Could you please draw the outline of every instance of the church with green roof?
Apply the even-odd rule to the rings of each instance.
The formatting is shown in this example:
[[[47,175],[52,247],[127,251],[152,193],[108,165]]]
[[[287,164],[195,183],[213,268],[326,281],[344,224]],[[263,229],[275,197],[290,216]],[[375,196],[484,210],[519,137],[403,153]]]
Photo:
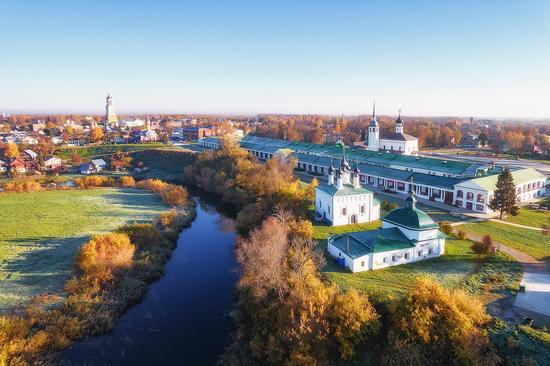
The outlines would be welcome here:
[[[327,243],[328,251],[337,261],[341,265],[353,272],[358,272],[370,270],[374,270],[436,257],[444,254],[445,246],[445,235],[439,230],[439,226],[424,212],[416,208],[416,199],[411,191],[404,207],[395,209],[382,218],[382,229],[362,232],[355,232],[330,236]]]

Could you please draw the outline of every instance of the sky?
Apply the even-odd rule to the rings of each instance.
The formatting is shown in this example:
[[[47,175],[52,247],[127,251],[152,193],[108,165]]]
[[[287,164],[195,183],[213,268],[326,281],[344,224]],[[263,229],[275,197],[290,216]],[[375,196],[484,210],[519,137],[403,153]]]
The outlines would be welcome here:
[[[550,118],[550,0],[458,0],[438,1],[392,0],[354,1],[292,0],[230,1],[198,0],[194,1],[142,0],[0,0],[0,113],[104,113],[105,95],[111,92],[118,113],[209,113],[232,114],[282,113],[335,114],[370,114],[374,98],[380,114],[395,115],[400,108],[404,115]]]

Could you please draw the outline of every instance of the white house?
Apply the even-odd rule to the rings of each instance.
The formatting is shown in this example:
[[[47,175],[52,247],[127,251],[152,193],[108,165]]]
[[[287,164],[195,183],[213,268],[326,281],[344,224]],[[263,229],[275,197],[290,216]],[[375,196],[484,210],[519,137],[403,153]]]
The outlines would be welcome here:
[[[373,108],[373,117],[369,125],[367,146],[368,144],[368,150],[386,152],[407,155],[418,155],[419,147],[418,142],[418,138],[404,133],[403,122],[401,118],[401,111],[396,121],[395,132],[381,136],[380,136],[378,123],[376,119],[374,107]]]
[[[337,260],[338,264],[347,268],[353,272],[372,270],[433,258],[444,254],[445,248],[445,235],[439,230],[439,226],[424,212],[416,208],[416,200],[412,191],[406,201],[406,207],[395,209],[382,218],[383,225],[381,229],[376,230],[335,235],[328,238],[328,252]]]
[[[62,167],[62,160],[59,158],[52,156],[50,156],[46,158],[43,164],[44,169],[48,171],[50,170],[54,170],[58,169]]]
[[[359,169],[357,165],[352,173],[344,154],[339,170],[335,170],[331,164],[328,171],[328,184],[323,183],[318,185],[315,190],[315,206],[317,214],[334,226],[376,221],[380,215],[380,204],[374,198],[372,191],[362,188],[359,181]]]

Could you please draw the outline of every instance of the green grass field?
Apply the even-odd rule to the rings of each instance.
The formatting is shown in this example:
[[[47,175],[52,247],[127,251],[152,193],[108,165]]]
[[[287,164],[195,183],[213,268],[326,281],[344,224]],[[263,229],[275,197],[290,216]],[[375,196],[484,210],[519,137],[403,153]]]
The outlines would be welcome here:
[[[415,278],[421,276],[427,276],[436,280],[445,286],[451,288],[461,287],[472,293],[480,293],[488,290],[485,285],[494,278],[498,278],[498,283],[493,285],[490,292],[501,293],[507,291],[513,291],[518,286],[521,272],[521,265],[502,253],[485,261],[481,260],[470,250],[471,242],[448,238],[446,242],[446,253],[442,257],[380,270],[352,273],[336,264],[335,260],[329,257],[323,271],[326,277],[343,289],[354,287],[368,294],[378,301],[382,301],[401,295],[411,288]],[[326,241],[319,244],[324,248]],[[489,294],[483,294],[487,299]]]
[[[540,260],[550,257],[550,237],[542,235],[540,231],[530,230],[490,221],[484,221],[482,222],[465,224],[457,227],[459,229],[479,236],[479,241],[485,235],[490,235],[493,240],[524,252]]]
[[[549,225],[550,212],[533,209],[526,208],[522,208],[518,211],[520,212],[518,216],[509,216],[503,219],[504,221],[529,226],[541,228],[545,225]]]
[[[101,145],[93,145],[81,147],[60,147],[55,150],[55,155],[62,159],[70,160],[74,152],[79,154],[83,161],[88,161],[95,158],[100,158],[109,156],[118,151],[123,152],[130,152],[141,151],[153,148],[164,148],[172,146],[161,142],[157,143],[131,144]]]
[[[312,222],[313,226],[313,233],[312,238],[318,240],[327,239],[328,236],[334,234],[340,234],[350,232],[367,231],[376,229],[381,227],[381,220],[377,220],[369,223],[355,224],[336,226],[330,226],[329,224],[322,222]]]
[[[0,312],[28,300],[38,294],[58,291],[71,271],[77,249],[92,235],[110,231],[125,223],[137,221],[149,221],[167,209],[156,196],[149,192],[133,189],[104,188],[92,190],[49,191],[33,193],[18,193],[0,194]]]

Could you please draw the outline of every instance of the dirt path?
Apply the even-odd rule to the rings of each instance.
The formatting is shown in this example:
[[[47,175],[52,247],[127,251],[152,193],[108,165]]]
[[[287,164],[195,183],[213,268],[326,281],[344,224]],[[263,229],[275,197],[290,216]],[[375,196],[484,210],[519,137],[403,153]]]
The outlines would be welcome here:
[[[544,230],[541,228],[529,226],[513,223],[498,219],[490,219],[490,221],[493,221],[499,223],[513,226],[527,229],[539,231],[540,231]]]

